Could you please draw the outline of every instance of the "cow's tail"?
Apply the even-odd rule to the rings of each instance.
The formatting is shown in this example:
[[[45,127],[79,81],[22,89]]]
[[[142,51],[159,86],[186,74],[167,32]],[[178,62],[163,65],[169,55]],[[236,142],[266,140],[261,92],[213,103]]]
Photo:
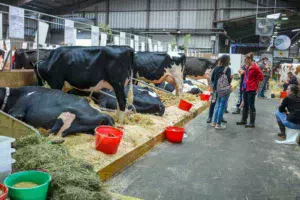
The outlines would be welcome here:
[[[128,105],[133,105],[134,98],[133,89],[133,70],[131,70],[130,81],[128,95],[127,102],[128,100]]]
[[[37,81],[37,85],[40,86],[44,86],[45,84],[45,82],[42,77],[39,71],[39,66],[38,68],[39,64],[40,63],[36,63],[34,66],[34,70],[36,75]]]

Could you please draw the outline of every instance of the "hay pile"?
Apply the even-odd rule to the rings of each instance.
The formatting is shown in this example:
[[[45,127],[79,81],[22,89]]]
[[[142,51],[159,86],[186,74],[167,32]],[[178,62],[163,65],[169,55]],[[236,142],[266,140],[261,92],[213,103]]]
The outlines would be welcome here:
[[[49,144],[47,139],[35,135],[31,135],[18,140],[17,141],[17,150],[13,158],[17,160],[13,167],[14,171],[19,171],[37,169],[42,169],[47,171],[52,176],[52,180],[49,189],[48,198],[55,200],[106,200],[111,199],[111,196],[107,193],[105,188],[100,181],[97,175],[93,170],[92,166],[78,159],[71,158],[65,146]]]
[[[275,95],[276,98],[280,98],[281,92],[283,89],[281,85],[277,82],[272,79],[269,80],[269,85],[270,93]]]

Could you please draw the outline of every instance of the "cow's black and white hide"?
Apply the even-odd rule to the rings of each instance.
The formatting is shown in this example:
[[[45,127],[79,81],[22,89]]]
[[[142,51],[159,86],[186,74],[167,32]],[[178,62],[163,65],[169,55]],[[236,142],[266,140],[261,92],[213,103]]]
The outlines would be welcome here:
[[[128,107],[129,110],[136,110],[137,113],[152,114],[161,116],[164,114],[165,108],[158,95],[151,89],[147,87],[143,87],[135,85],[133,87],[134,100],[133,98],[133,104]],[[107,95],[98,92],[94,92],[92,96],[93,98],[97,103],[100,107],[115,110],[117,109],[117,104],[116,99]],[[88,96],[89,94],[90,93],[80,91],[74,89],[70,91],[69,92],[69,93],[82,96]],[[115,96],[115,93],[111,90],[105,89],[101,90],[111,95]],[[125,89],[125,90],[126,95],[129,91],[129,87],[128,85]]]
[[[59,90],[49,89],[41,87],[27,86],[29,87],[21,87],[17,89],[12,89],[0,88],[0,105],[3,111],[20,120],[21,120],[30,125],[37,128],[51,129],[50,133],[58,134],[64,136],[75,133],[83,133],[94,134],[94,129],[100,125],[114,125],[114,119],[107,114],[103,114],[90,106],[88,101],[84,98],[81,98],[74,95],[64,93]]]
[[[39,80],[39,84],[43,85],[43,80],[47,82],[50,87],[56,89],[62,89],[65,83],[66,82],[75,88],[84,91],[97,92],[104,88],[110,89],[115,91],[118,104],[118,118],[120,123],[123,123],[124,119],[126,104],[126,98],[124,90],[125,87],[128,83],[131,75],[134,56],[134,50],[131,48],[126,46],[86,47],[70,46],[72,47],[62,47],[52,50],[48,58],[37,65],[36,70],[37,76]],[[133,98],[131,90],[128,98],[130,103]]]

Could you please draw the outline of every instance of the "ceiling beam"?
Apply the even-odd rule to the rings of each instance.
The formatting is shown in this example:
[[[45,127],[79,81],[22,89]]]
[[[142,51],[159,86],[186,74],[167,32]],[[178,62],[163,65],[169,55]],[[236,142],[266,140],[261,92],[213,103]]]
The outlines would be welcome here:
[[[11,0],[6,2],[9,4],[15,6],[22,6],[34,0]]]
[[[61,15],[70,13],[74,11],[78,11],[84,9],[93,5],[96,4],[103,2],[105,0],[86,0],[86,1],[79,3],[66,6],[59,8],[54,11],[54,15]]]

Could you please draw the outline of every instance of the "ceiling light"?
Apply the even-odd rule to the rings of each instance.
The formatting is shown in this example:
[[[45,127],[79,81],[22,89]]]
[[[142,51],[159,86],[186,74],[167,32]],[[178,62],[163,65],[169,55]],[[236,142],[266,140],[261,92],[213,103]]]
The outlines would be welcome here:
[[[300,31],[300,28],[296,29],[293,29],[292,32]]]
[[[282,15],[283,17],[287,15],[285,14],[284,12]]]
[[[271,37],[275,38],[278,36],[274,35]]]
[[[276,31],[273,33],[276,35],[279,33]]]
[[[280,27],[276,26],[275,29],[280,29]]]
[[[285,21],[286,20],[288,20],[288,17],[282,17],[281,19]]]
[[[278,19],[279,18],[281,13],[277,13],[275,14],[267,15],[267,18],[270,19]]]

